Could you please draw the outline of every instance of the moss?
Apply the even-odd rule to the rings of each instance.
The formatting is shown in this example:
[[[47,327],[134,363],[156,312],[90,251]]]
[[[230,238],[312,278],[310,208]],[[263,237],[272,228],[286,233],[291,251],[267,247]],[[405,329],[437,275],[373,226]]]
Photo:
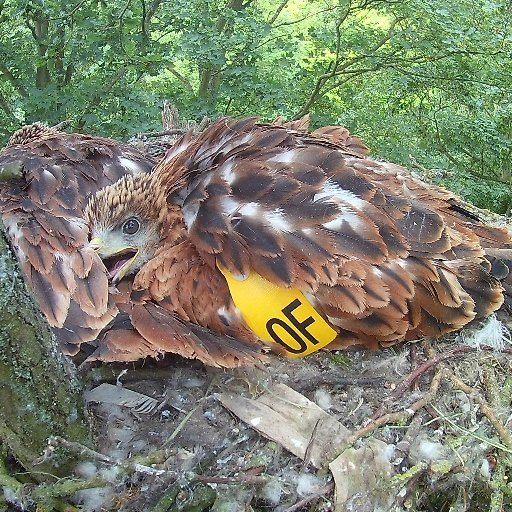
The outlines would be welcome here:
[[[453,468],[453,462],[449,460],[440,460],[433,462],[430,466],[430,471],[435,474],[438,475],[443,475],[449,473]]]
[[[507,376],[501,388],[500,397],[500,401],[503,406],[508,407],[512,402],[512,376]]]
[[[0,233],[0,320],[0,424],[4,424],[2,439],[16,457],[28,470],[32,466],[34,455],[39,456],[46,447],[48,436],[59,435],[83,443],[87,441],[88,429],[82,410],[83,406],[80,385],[62,356],[57,351],[55,340],[47,324],[31,299],[19,274],[15,262],[9,254],[5,239]],[[65,462],[65,453],[60,462]],[[39,465],[37,471],[44,471]]]
[[[179,493],[175,503],[169,510],[169,512],[202,512],[206,510],[209,510],[215,501],[217,495],[215,491],[210,487],[206,485],[198,484],[190,491],[190,493],[183,502],[181,502]]]
[[[351,365],[350,359],[348,356],[341,354],[331,354],[329,357],[332,363],[338,366],[345,367],[347,367]]]
[[[424,471],[427,467],[426,463],[422,462],[413,466],[403,473],[399,473],[395,475],[387,481],[386,485],[393,486],[398,485],[402,485],[402,484],[418,474]]]
[[[166,490],[164,494],[157,503],[151,510],[151,512],[161,512],[165,511],[174,512],[202,512],[211,508],[217,496],[216,492],[209,486],[201,484],[192,487],[183,488],[181,482],[175,482]]]

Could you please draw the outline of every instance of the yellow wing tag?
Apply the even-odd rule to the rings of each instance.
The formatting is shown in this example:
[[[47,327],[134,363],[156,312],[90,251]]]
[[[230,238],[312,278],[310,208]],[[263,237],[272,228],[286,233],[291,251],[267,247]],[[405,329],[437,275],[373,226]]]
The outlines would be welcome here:
[[[251,272],[248,278],[242,281],[236,280],[227,269],[218,264],[219,269],[225,277],[234,303],[240,310],[246,322],[250,328],[260,339],[277,343],[283,346],[288,352],[291,357],[301,357],[312,353],[322,348],[335,339],[337,333],[323,318],[299,290],[280,287],[265,279],[255,272]]]

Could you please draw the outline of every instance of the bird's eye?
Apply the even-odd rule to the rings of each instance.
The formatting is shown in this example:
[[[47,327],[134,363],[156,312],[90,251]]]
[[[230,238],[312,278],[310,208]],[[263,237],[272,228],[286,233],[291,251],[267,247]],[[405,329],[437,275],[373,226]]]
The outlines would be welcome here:
[[[140,223],[137,219],[133,218],[128,218],[130,219],[126,220],[122,226],[122,229],[123,233],[130,235],[134,235],[135,234],[139,231],[140,227]]]

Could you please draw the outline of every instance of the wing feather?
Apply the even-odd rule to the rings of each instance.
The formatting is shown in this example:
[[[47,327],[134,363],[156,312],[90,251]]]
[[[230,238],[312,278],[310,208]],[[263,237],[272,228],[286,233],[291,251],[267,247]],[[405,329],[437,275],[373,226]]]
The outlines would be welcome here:
[[[148,172],[154,163],[129,146],[111,140],[76,134],[66,134],[50,130],[50,134],[42,138],[33,137],[24,142],[22,137],[12,138],[14,142],[0,153],[0,169],[19,161],[22,171],[21,178],[3,182],[0,187],[0,210],[14,249],[21,263],[21,267],[40,307],[61,341],[65,351],[73,354],[77,352],[81,343],[94,340],[100,329],[110,322],[117,309],[108,292],[108,278],[103,264],[97,255],[81,248],[87,241],[88,229],[81,217],[89,195],[118,179],[126,173]]]
[[[233,340],[227,336],[220,336],[209,330],[183,320],[154,303],[147,303],[134,306],[131,316],[132,323],[142,337],[147,340],[149,346],[153,353],[147,355],[156,355],[168,352],[175,353],[188,358],[196,358],[209,365],[220,367],[231,367],[252,364],[265,359],[258,344],[251,343],[240,340]]]
[[[392,342],[422,334],[449,332],[500,306],[503,287],[489,276],[490,264],[485,258],[485,248],[511,243],[508,234],[481,227],[477,218],[454,206],[454,196],[443,189],[427,185],[400,166],[366,158],[367,147],[340,127],[325,127],[310,134],[287,128],[279,118],[276,126],[260,125],[251,119],[240,121],[222,119],[196,138],[184,151],[180,163],[184,162],[185,188],[168,198],[182,207],[188,238],[201,256],[212,257],[234,274],[243,278],[252,270],[280,286],[294,287],[311,294],[317,308],[339,327],[341,344],[366,343],[372,347],[381,342]],[[478,292],[478,284],[484,287],[485,292]],[[159,172],[166,173],[165,163]]]

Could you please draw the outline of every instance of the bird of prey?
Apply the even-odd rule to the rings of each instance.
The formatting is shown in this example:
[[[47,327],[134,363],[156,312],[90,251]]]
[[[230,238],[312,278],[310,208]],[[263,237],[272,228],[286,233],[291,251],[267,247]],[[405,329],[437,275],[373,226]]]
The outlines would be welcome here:
[[[99,189],[116,181],[124,175],[135,175],[149,171],[155,163],[130,146],[113,140],[86,135],[62,133],[39,122],[24,127],[13,134],[7,146],[0,154],[0,212],[13,248],[18,258],[27,283],[32,290],[39,305],[67,354],[76,354],[82,342],[94,340],[98,334],[117,314],[117,308],[109,292],[109,282],[105,267],[96,253],[88,245],[88,230],[82,216],[88,198]]]
[[[425,336],[439,336],[456,330],[499,309],[507,296],[512,240],[505,230],[485,226],[447,190],[424,183],[401,166],[368,158],[365,145],[340,127],[324,127],[310,134],[292,127],[260,124],[253,118],[238,120],[222,118],[196,136],[184,135],[150,173],[123,176],[119,181],[95,193],[84,212],[92,237],[89,246],[102,258],[112,281],[126,290],[125,310],[132,322],[123,335],[108,336],[99,343],[97,358],[107,360],[130,360],[171,351],[218,366],[231,366],[245,362],[237,347],[266,346],[290,356],[303,356],[322,348],[370,347],[376,348]]]

